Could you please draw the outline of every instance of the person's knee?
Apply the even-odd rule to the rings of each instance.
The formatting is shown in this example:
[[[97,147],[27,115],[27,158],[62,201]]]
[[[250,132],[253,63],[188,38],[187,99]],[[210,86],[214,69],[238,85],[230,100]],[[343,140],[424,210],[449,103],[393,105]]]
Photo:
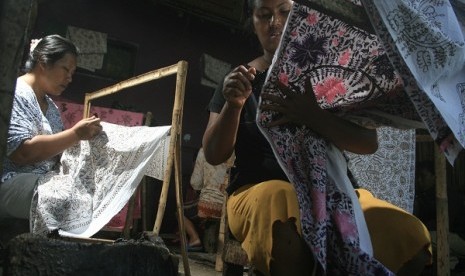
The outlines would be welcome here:
[[[420,275],[428,264],[430,263],[431,255],[427,249],[421,249],[414,257],[404,264],[401,267],[398,271],[396,275],[401,276]]]
[[[286,221],[275,221],[272,226],[272,238],[273,242],[272,255],[282,258],[288,258],[293,259],[302,254],[303,246],[301,237],[297,230],[296,223],[295,225],[296,218],[291,218]]]
[[[274,181],[269,181],[261,183],[256,187],[258,199],[264,202],[270,202],[272,203],[278,201],[284,201],[286,202],[293,201],[297,202],[297,197],[296,192],[293,186],[288,182],[283,181],[279,180],[272,180]],[[275,201],[268,201],[273,200]]]
[[[315,264],[313,256],[309,248],[303,239],[297,231],[296,220],[295,218],[291,218],[286,221],[274,221],[272,228],[272,237],[273,243],[271,255],[273,256],[270,264],[271,275],[310,275],[313,269]]]

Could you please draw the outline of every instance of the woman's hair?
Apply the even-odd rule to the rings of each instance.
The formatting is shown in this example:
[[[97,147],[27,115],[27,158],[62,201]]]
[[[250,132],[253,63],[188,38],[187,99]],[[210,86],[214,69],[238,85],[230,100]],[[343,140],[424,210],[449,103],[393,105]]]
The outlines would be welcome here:
[[[70,40],[63,37],[55,34],[46,36],[39,40],[35,47],[31,48],[30,52],[27,59],[25,63],[24,70],[26,72],[30,72],[38,63],[42,63],[48,65],[53,65],[57,61],[64,57],[67,54],[71,54],[77,57],[79,53],[78,49]]]

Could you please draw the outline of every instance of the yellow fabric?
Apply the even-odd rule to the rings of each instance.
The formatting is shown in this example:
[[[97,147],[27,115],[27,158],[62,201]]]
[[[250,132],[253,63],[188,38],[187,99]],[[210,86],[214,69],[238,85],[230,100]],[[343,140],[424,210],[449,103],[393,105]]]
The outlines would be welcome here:
[[[274,221],[279,220],[284,223],[290,218],[296,218],[296,224],[299,234],[301,234],[300,214],[295,190],[290,183],[278,180],[273,180],[253,185],[249,185],[242,187],[229,196],[227,203],[228,221],[231,232],[242,243],[242,247],[247,253],[250,262],[260,271],[269,276],[269,267],[271,259],[272,239],[272,226]],[[366,218],[374,251],[374,256],[389,269],[396,273],[402,265],[423,249],[428,250],[431,256],[431,242],[428,230],[416,217],[391,204],[373,197],[367,190],[357,189],[361,206]]]
[[[229,196],[227,203],[228,221],[230,229],[236,239],[242,242],[242,247],[247,253],[250,262],[254,264],[257,269],[266,275],[269,275],[269,265],[271,260],[272,240],[272,224],[277,220],[285,222],[292,217],[296,218],[296,225],[300,235],[301,224],[300,224],[298,203],[295,190],[288,182],[277,180],[273,180],[254,185],[250,185],[242,187]]]
[[[363,212],[367,223],[374,252],[374,257],[382,263],[393,272],[397,272],[401,266],[414,257],[420,250],[424,249],[428,251],[431,257],[430,262],[432,262],[432,251],[431,240],[429,232],[425,225],[416,217],[400,208],[382,200],[376,198],[368,191],[364,189],[356,189]]]

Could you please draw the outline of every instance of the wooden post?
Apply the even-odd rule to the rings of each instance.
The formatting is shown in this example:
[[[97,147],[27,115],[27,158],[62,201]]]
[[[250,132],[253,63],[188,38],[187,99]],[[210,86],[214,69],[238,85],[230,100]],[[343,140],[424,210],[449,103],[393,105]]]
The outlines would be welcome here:
[[[223,261],[222,257],[223,257],[224,244],[225,240],[226,223],[226,206],[227,196],[225,192],[225,197],[222,208],[222,213],[220,221],[220,226],[219,230],[218,241],[216,257],[215,266],[215,270],[219,272],[223,271]]]
[[[183,217],[182,182],[182,177],[180,161],[181,155],[181,139],[182,121],[185,86],[188,64],[186,61],[180,61],[176,64],[145,73],[92,93],[86,93],[84,101],[84,112],[83,117],[86,118],[90,116],[90,104],[91,100],[115,93],[130,87],[136,86],[149,81],[166,77],[175,74],[177,75],[176,82],[175,97],[172,115],[172,120],[170,136],[169,154],[164,175],[163,184],[156,218],[153,229],[153,233],[158,236],[165,210],[169,184],[171,179],[171,175],[173,167],[175,171],[175,182],[177,194],[177,198],[178,220],[181,237],[181,250],[183,259],[184,273],[186,276],[190,276],[190,272],[186,250],[187,248],[186,236]]]
[[[435,146],[435,165],[436,187],[436,210],[437,230],[437,234],[436,238],[437,242],[437,275],[446,276],[450,275],[449,246],[449,224],[448,207],[447,188],[446,165],[445,157],[436,144]]]
[[[416,142],[429,142],[434,143],[435,172],[436,182],[435,188],[436,190],[436,215],[437,233],[436,238],[437,250],[436,255],[437,271],[437,275],[446,276],[450,276],[449,236],[449,221],[448,210],[447,187],[446,160],[443,152],[441,152],[437,144],[433,140],[430,135],[416,135]]]
[[[146,185],[147,185],[146,177],[145,176],[142,180],[141,187],[141,209],[142,227],[142,231],[146,231],[147,229],[147,201],[146,203],[147,197],[147,189]],[[145,126],[150,126],[153,116],[151,112],[147,112],[146,115],[145,122]]]

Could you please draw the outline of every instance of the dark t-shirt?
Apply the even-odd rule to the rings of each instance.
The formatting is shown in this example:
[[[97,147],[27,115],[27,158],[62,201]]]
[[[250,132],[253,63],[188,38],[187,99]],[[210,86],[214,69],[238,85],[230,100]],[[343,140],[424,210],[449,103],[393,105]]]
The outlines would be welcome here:
[[[266,77],[266,71],[257,74],[253,83],[253,93],[246,102],[241,114],[240,121],[235,148],[235,153],[236,157],[234,166],[231,170],[231,178],[230,185],[226,190],[229,195],[243,185],[254,184],[269,180],[278,179],[288,181],[287,177],[279,165],[268,142],[258,128],[255,119],[258,98]],[[223,88],[222,82],[217,88],[209,104],[209,112],[220,113],[225,102],[222,92]]]

